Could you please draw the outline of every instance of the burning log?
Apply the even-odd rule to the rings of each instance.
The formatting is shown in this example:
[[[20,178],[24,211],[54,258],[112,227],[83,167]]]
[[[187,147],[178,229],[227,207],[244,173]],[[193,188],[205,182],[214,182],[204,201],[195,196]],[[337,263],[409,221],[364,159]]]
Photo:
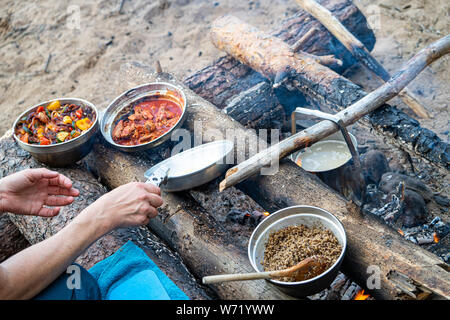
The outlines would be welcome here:
[[[384,82],[388,81],[391,77],[385,69],[369,52],[365,47],[339,20],[334,17],[332,13],[314,0],[296,0],[299,5],[319,21],[351,52],[353,56],[380,79]],[[406,88],[398,94],[409,107],[419,116],[423,118],[429,118],[429,114],[425,108],[421,105],[418,102]]]
[[[279,105],[278,99],[272,91],[271,84],[263,81],[230,99],[227,105],[222,111],[227,114],[245,126],[253,128],[281,128],[284,122],[279,120],[285,118],[285,111],[283,107]]]
[[[209,66],[188,77],[184,82],[189,88],[222,110],[231,98],[238,94],[243,92],[264,81],[261,75],[240,63],[231,57],[227,56],[219,59]],[[331,55],[342,62],[342,66],[337,66],[334,70],[340,73],[356,62],[355,58],[316,20],[311,18],[309,14],[301,10],[299,12],[282,22],[271,34],[281,39],[290,45],[293,52],[300,49],[304,52],[320,56]],[[351,1],[345,0],[320,0],[319,3],[332,12],[342,23],[353,34],[371,51],[375,43],[375,37],[372,31],[368,27],[365,17]],[[259,94],[270,95],[272,90],[269,86],[265,91]],[[257,117],[261,117],[262,113]]]
[[[288,46],[281,40],[268,36],[252,27],[231,16],[226,16],[216,20],[212,29],[212,37],[216,46],[239,58],[242,62],[251,66],[269,79],[274,80],[279,73],[291,73],[292,82],[296,87],[305,92],[313,91],[314,96],[321,91],[323,101],[335,100],[342,106],[353,100],[358,101],[336,114],[336,118],[341,120],[345,126],[352,124],[381,106],[388,100],[395,96],[428,65],[442,56],[450,52],[450,35],[442,38],[421,51],[415,56],[388,82],[374,91],[367,95],[354,84],[323,66],[317,64],[306,56],[299,61],[300,55],[293,55]],[[337,131],[337,127],[333,122],[323,121],[282,141],[278,144],[241,163],[228,171],[225,179],[221,184],[221,190],[244,180],[269,164],[277,157],[282,158],[312,143],[316,142]],[[450,161],[448,153],[450,146],[433,134],[432,139],[434,144],[426,146],[428,152],[423,154],[429,159],[445,167],[450,166]],[[425,147],[421,143],[431,143],[429,136],[422,134],[423,138],[416,139],[415,148]],[[350,94],[340,96],[338,88]],[[415,131],[411,128],[405,125],[403,129]],[[426,134],[429,130],[422,129]],[[384,111],[389,107],[384,106]]]
[[[186,268],[178,255],[170,250],[154,235],[145,227],[138,228],[125,228],[112,231],[95,242],[75,261],[84,267],[89,268],[112,254],[128,241],[131,240],[143,249],[146,253],[175,283],[179,287],[192,299],[211,299],[211,293],[198,285],[194,278]],[[74,218],[79,212],[107,191],[85,167],[79,165],[75,165],[71,167],[57,170],[72,179],[74,186],[80,190],[80,195],[71,206],[62,208],[58,216],[51,218],[7,214],[10,219],[31,244],[37,243],[55,234]],[[0,154],[0,162],[2,166],[1,177],[27,168],[42,167],[43,165],[33,160],[29,154],[18,147],[12,136],[12,132],[8,131],[0,140],[0,150],[6,150]]]

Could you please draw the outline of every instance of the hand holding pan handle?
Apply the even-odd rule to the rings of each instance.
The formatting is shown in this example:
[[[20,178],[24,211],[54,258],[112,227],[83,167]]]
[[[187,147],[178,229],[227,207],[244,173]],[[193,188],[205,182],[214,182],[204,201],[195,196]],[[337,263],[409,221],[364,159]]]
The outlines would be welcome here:
[[[149,176],[146,182],[147,183],[153,184],[159,187],[161,185],[163,185],[167,183],[170,168],[163,167],[159,167],[155,172],[154,171],[150,177]]]

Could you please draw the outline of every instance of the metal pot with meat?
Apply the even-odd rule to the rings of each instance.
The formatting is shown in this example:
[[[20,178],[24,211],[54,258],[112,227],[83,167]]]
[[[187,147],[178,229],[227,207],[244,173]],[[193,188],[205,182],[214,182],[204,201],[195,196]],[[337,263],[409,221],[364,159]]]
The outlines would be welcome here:
[[[177,87],[168,83],[149,83],[129,90],[123,93],[110,104],[106,110],[101,121],[101,130],[104,137],[109,143],[123,151],[130,152],[148,149],[159,145],[170,138],[171,133],[182,125],[185,119],[186,113],[186,99],[184,93]]]

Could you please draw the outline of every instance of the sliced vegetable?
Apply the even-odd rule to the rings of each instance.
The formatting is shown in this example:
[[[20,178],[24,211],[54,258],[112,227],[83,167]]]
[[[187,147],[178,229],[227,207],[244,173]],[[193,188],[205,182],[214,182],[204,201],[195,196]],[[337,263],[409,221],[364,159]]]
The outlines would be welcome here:
[[[60,109],[60,101],[58,100],[54,100],[56,101],[51,102],[47,107],[49,110],[54,111],[58,109],[59,107]]]
[[[83,115],[83,110],[80,108],[76,110],[75,113],[76,117],[79,119],[81,119]]]
[[[72,122],[72,118],[69,116],[64,116],[63,119],[63,123],[67,124],[71,124]]]
[[[20,136],[20,140],[25,143],[28,143],[29,135],[30,134],[26,133],[21,137]]]
[[[23,126],[23,129],[26,133],[31,134],[32,134],[31,130],[25,126]]]
[[[37,131],[38,138],[42,137],[44,132],[44,127],[39,127],[39,129]]]
[[[39,138],[40,142],[40,145],[50,145],[51,143],[51,141],[45,137],[43,136]]]
[[[76,126],[81,130],[86,130],[90,128],[92,122],[91,121],[89,118],[86,118],[76,121]]]
[[[18,139],[25,143],[32,144],[48,145],[65,142],[80,136],[91,127],[95,118],[90,110],[74,104],[67,104],[61,105],[60,101],[53,101],[47,107],[43,106],[38,106],[34,111],[30,112],[27,116],[23,116],[15,129],[16,134]]]
[[[56,118],[61,116],[60,115],[57,111],[53,111],[51,115],[52,118]]]
[[[75,138],[79,136],[80,134],[80,132],[75,130],[72,130],[70,134],[72,138]]]
[[[56,135],[58,141],[60,142],[64,142],[65,140],[69,135],[69,133],[64,131],[62,131],[58,133],[57,136]]]

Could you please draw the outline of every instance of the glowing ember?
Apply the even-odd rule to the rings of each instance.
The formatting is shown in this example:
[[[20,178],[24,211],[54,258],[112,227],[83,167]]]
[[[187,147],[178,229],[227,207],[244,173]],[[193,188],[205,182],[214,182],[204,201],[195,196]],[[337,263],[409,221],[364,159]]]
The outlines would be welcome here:
[[[400,229],[397,230],[400,235],[404,236],[404,232]]]
[[[355,296],[354,300],[365,300],[371,296],[367,294],[367,295],[364,294],[364,290],[360,290]]]
[[[270,213],[266,211],[262,213],[266,216],[266,217],[270,215]]]
[[[302,162],[300,156],[297,160],[296,164],[300,167],[302,166]]]
[[[439,238],[435,232],[433,235],[433,239],[434,243],[438,243],[439,242]]]

